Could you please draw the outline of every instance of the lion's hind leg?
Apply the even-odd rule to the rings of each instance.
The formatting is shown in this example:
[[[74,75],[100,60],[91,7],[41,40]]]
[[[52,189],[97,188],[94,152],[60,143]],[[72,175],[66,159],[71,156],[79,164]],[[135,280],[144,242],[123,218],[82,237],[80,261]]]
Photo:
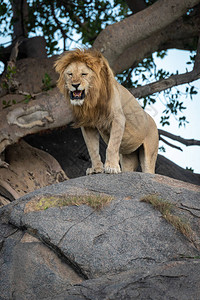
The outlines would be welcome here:
[[[138,167],[139,163],[138,154],[137,150],[136,152],[134,152],[130,154],[126,154],[120,155],[120,161],[122,169],[122,172],[136,171]]]
[[[155,167],[157,156],[158,150],[158,146],[157,141],[154,145],[152,142],[144,142],[142,146],[140,147],[139,152],[139,158],[142,171],[142,172],[146,173],[150,173],[154,174],[155,172]]]

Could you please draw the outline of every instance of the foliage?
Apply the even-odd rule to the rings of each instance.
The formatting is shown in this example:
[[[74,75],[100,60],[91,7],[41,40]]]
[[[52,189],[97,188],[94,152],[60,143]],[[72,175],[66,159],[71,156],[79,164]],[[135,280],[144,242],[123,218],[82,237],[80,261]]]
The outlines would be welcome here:
[[[193,174],[194,170],[194,169],[190,167],[191,168],[187,167],[186,166],[186,170],[191,171]]]
[[[3,0],[1,1],[0,10],[0,22],[2,29],[0,32],[0,36],[4,36],[4,37],[12,34],[12,25],[10,21],[11,19],[12,14],[12,10],[10,2],[5,1],[7,0]]]
[[[9,90],[11,84],[12,85],[12,83],[11,83],[13,78],[13,75],[16,74],[16,67],[14,67],[8,66],[7,69],[6,75],[4,81],[2,83],[2,88],[8,90]]]
[[[3,106],[3,110],[4,109],[13,105],[20,103],[25,103],[25,104],[29,103],[30,100],[34,98],[33,97],[31,94],[27,94],[25,95],[24,95],[23,99],[19,101],[17,101],[14,99],[10,99],[6,101],[7,100],[3,100],[2,102]]]
[[[166,151],[165,147],[164,146],[160,146],[159,149],[159,151],[165,153]]]
[[[43,89],[44,91],[48,91],[48,90],[52,89],[52,85],[51,82],[52,80],[49,74],[45,73],[44,76],[44,78],[42,80],[43,85]]]
[[[45,0],[27,0],[29,7],[29,14],[28,21],[26,25],[29,33],[28,37],[38,35],[42,35],[45,37],[47,45],[47,50],[49,55],[59,51],[60,49],[60,45],[59,41],[63,39],[63,50],[67,50],[73,42],[81,42],[85,45],[92,45],[95,39],[102,29],[103,29],[108,25],[121,20],[127,16],[130,12],[125,2],[121,0],[108,1],[110,0],[99,1],[81,0],[83,1],[73,0],[59,0],[55,1]],[[12,17],[12,12],[11,1],[5,0],[1,0],[2,3],[0,7],[0,22],[2,29],[0,36],[12,36],[13,25],[14,21]]]
[[[6,76],[6,77],[9,81],[12,77],[12,75],[16,74],[16,67],[14,67],[8,66]]]
[[[9,101],[3,100],[3,103],[2,101],[3,104],[3,109],[11,106],[16,104],[17,103],[15,99],[11,99],[13,100],[7,100]]]

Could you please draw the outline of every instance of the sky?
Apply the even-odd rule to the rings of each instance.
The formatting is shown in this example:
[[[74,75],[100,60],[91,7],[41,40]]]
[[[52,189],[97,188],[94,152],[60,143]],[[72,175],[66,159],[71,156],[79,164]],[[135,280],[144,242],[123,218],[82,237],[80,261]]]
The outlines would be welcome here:
[[[184,112],[184,114],[189,122],[184,128],[184,126],[178,127],[178,123],[172,115],[170,122],[170,126],[166,126],[162,127],[160,123],[160,115],[164,107],[161,102],[163,100],[158,98],[156,105],[153,107],[159,112],[156,116],[154,111],[149,110],[148,113],[152,114],[157,124],[158,128],[168,131],[173,134],[178,135],[186,139],[192,139],[200,140],[200,79],[190,84],[194,85],[198,93],[194,96],[192,101],[189,96],[186,100],[184,96],[181,100],[187,108]],[[184,168],[188,167],[194,169],[194,173],[200,173],[200,146],[186,146],[182,144],[166,138],[167,137],[163,137],[168,141],[182,148],[183,152],[168,146],[164,143],[160,141],[159,146],[163,145],[166,149],[165,153],[160,153],[177,164]],[[186,68],[189,69],[189,65],[185,64],[189,60],[189,56],[190,52],[181,50],[168,50],[168,55],[164,59],[160,59],[156,58],[156,62],[158,67],[162,68],[175,73],[177,69],[181,73],[186,73]],[[180,86],[185,92],[185,85]]]

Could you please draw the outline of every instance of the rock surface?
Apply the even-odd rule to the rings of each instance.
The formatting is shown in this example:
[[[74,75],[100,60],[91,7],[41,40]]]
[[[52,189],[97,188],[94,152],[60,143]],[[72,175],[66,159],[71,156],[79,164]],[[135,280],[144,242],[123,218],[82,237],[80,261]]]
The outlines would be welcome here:
[[[200,187],[163,176],[139,173],[123,173],[115,175],[99,174],[70,180],[37,190],[1,208],[1,222],[0,261],[1,265],[0,284],[0,300],[15,299],[57,299],[61,300],[106,299],[198,299],[200,290]],[[153,194],[157,197],[173,204],[173,215],[180,218],[190,227],[190,234],[186,236],[166,221],[160,212],[147,203],[141,202],[142,197],[148,196]],[[71,197],[87,198],[95,195],[99,197],[110,197],[110,202],[100,210],[95,210],[87,205],[65,205],[55,207],[54,198],[67,199]],[[41,201],[45,202],[46,207],[40,205]]]

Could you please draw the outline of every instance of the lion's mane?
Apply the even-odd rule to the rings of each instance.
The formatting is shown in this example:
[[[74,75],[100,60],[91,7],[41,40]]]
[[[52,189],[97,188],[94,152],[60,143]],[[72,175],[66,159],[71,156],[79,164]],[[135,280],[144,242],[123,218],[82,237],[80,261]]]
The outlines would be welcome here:
[[[56,71],[60,74],[57,85],[61,92],[65,95],[66,99],[70,102],[69,95],[69,91],[66,87],[65,83],[64,72],[66,68],[70,63],[74,62],[78,62],[85,63],[94,73],[90,87],[84,102],[82,106],[75,106],[70,104],[74,112],[75,117],[76,121],[76,127],[83,126],[90,126],[94,127],[110,118],[111,107],[111,99],[113,92],[113,86],[114,76],[112,70],[111,70],[107,61],[100,52],[88,49],[75,49],[77,50],[65,52],[56,62],[55,67]]]

